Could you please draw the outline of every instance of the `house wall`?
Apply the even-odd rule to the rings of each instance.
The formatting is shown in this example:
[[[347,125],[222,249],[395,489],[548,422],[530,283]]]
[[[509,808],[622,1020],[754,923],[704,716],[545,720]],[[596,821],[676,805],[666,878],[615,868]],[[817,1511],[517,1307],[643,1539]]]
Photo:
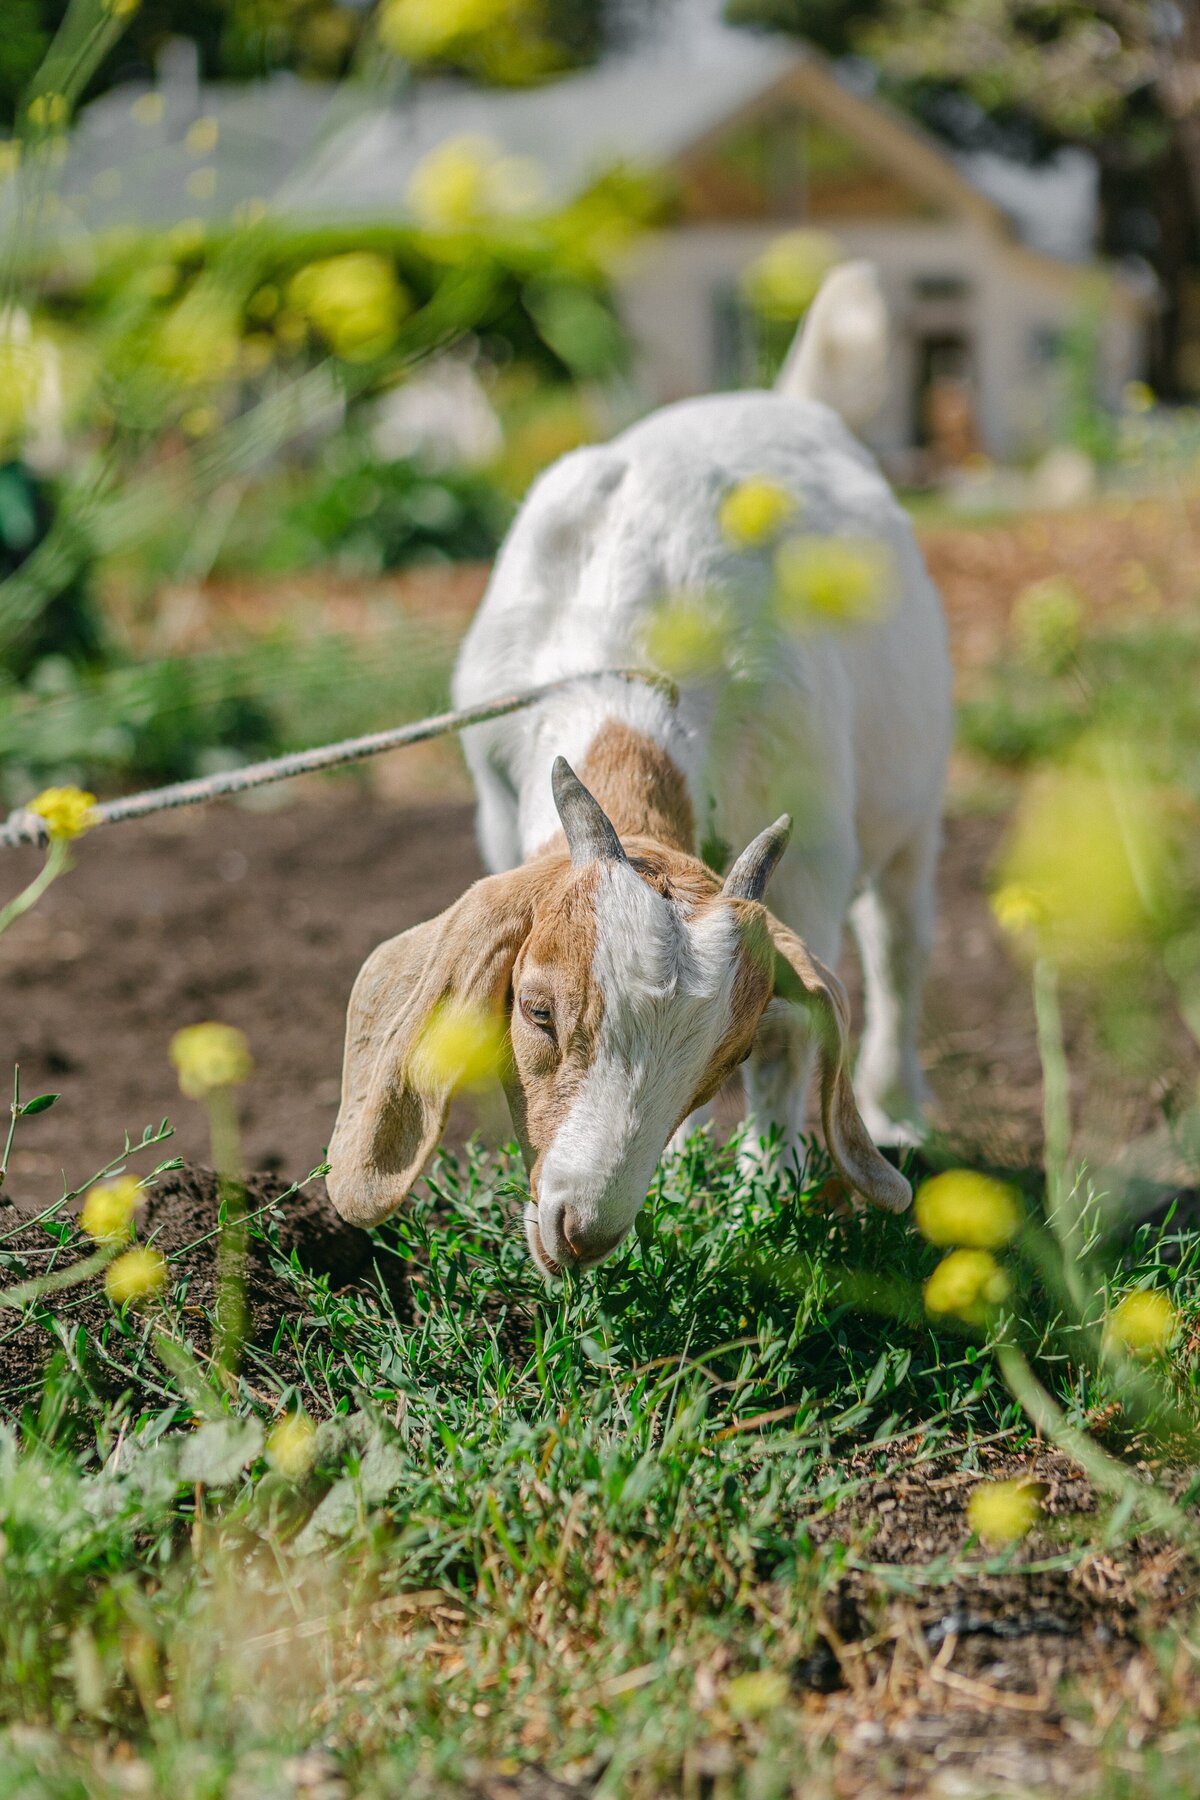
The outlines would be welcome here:
[[[930,342],[962,337],[967,343],[975,416],[981,448],[999,460],[1033,453],[1053,441],[1061,415],[1061,394],[1054,364],[1055,347],[1079,315],[1087,286],[1081,272],[1048,266],[970,220],[955,218],[937,222],[831,223],[827,228],[848,255],[869,257],[879,269],[893,324],[893,378],[887,401],[868,435],[876,451],[899,467],[920,436],[918,376]],[[714,224],[679,228],[644,239],[618,284],[622,311],[638,348],[637,372],[647,403],[654,404],[739,383],[736,373],[720,366],[720,313],[732,314],[742,271],[779,235],[779,226]],[[1133,310],[1110,303],[1105,324],[1103,386],[1112,394],[1141,370],[1144,330]]]

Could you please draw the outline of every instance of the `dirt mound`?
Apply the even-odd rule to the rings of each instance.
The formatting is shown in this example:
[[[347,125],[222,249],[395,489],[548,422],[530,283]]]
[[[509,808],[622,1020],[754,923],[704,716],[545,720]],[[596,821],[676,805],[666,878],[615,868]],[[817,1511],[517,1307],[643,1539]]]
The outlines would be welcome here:
[[[794,1673],[796,1686],[811,1693],[837,1743],[837,1790],[863,1799],[894,1794],[1093,1791],[1099,1742],[1072,1717],[1073,1695],[1105,1693],[1113,1707],[1150,1721],[1163,1709],[1163,1674],[1153,1647],[1166,1620],[1196,1602],[1197,1571],[1181,1549],[1147,1534],[1098,1543],[1080,1559],[1076,1554],[1082,1521],[1096,1511],[1095,1494],[1081,1473],[1057,1450],[1036,1447],[1023,1456],[983,1446],[976,1469],[947,1471],[944,1459],[906,1467],[902,1458],[884,1478],[868,1481],[810,1528],[813,1539],[845,1544],[848,1568],[824,1607],[822,1637]],[[969,1549],[968,1499],[979,1482],[1016,1477],[1041,1484],[1042,1519],[1026,1540],[1002,1553]],[[966,1448],[960,1444],[946,1450],[957,1460]]]
[[[409,1308],[398,1264],[381,1275],[375,1271],[373,1240],[337,1217],[319,1180],[292,1194],[280,1177],[258,1173],[246,1182],[248,1346],[271,1350],[275,1379],[307,1387],[288,1325],[303,1334],[306,1323],[315,1326],[302,1282],[282,1266],[294,1255],[305,1275],[325,1279],[333,1292],[373,1281],[403,1316]],[[113,1398],[127,1386],[139,1386],[140,1358],[131,1352],[143,1339],[139,1322],[118,1320],[98,1274],[3,1316],[14,1322],[0,1333],[0,1416],[11,1415],[37,1396],[51,1354],[64,1354],[97,1393]],[[138,1215],[138,1241],[154,1244],[170,1261],[173,1306],[192,1348],[203,1358],[210,1350],[217,1292],[218,1182],[212,1169],[187,1167],[163,1174]],[[0,1207],[0,1279],[5,1287],[61,1272],[94,1253],[95,1245],[71,1222],[55,1219],[42,1222],[10,1203]],[[162,1370],[145,1369],[146,1377],[158,1381]]]

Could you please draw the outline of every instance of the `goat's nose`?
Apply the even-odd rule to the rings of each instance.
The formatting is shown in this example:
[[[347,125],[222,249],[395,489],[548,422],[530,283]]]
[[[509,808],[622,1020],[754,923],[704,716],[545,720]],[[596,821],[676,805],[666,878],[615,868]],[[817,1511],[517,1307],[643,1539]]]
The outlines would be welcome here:
[[[580,1262],[592,1262],[600,1260],[610,1252],[620,1240],[623,1233],[613,1233],[611,1229],[595,1221],[589,1222],[582,1220],[569,1206],[564,1213],[562,1223],[563,1234],[570,1249]]]

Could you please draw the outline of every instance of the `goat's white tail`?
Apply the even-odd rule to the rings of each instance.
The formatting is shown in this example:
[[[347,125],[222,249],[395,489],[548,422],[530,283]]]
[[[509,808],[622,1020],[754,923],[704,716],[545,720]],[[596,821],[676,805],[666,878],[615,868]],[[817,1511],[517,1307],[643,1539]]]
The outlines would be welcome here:
[[[888,317],[875,266],[867,260],[854,260],[839,265],[825,278],[798,331],[775,384],[776,391],[786,397],[821,401],[838,413],[852,430],[860,430],[875,416],[885,400],[889,384],[890,331]]]

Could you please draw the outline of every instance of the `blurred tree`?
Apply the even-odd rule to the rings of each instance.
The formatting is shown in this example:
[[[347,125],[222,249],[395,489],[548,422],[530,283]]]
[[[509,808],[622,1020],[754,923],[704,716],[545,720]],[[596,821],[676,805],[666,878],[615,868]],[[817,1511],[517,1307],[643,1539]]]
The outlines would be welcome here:
[[[129,15],[123,35],[96,69],[87,89],[88,98],[124,80],[153,77],[156,58],[168,39],[179,36],[195,43],[204,79],[252,80],[284,68],[323,79],[343,75],[380,8],[375,0],[143,0]],[[20,97],[68,12],[68,0],[4,0],[0,52],[0,121],[12,123]],[[626,0],[542,0],[537,9],[540,24],[561,68],[589,61],[619,33]],[[435,12],[444,0],[428,0]]]

